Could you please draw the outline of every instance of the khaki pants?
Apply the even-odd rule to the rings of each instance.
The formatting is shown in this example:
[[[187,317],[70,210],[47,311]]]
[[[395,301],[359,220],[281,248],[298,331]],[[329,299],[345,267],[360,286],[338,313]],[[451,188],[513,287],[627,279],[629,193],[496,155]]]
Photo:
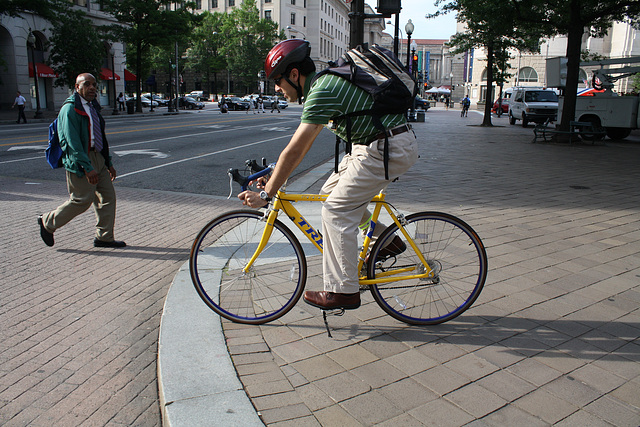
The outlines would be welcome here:
[[[410,131],[389,138],[389,180],[385,180],[383,155],[384,139],[375,141],[369,145],[354,145],[350,155],[345,155],[338,168],[338,173],[333,173],[321,189],[321,194],[330,194],[322,207],[324,289],[331,292],[344,293],[354,293],[359,291],[357,266],[358,260],[358,226],[369,218],[368,205],[372,198],[392,181],[407,171],[416,161],[418,157],[417,143],[414,133]],[[378,234],[383,231],[383,227],[376,227]]]
[[[43,215],[43,224],[48,231],[53,232],[66,224],[74,218],[84,212],[93,204],[96,217],[96,239],[106,241],[113,241],[116,206],[116,193],[103,157],[99,152],[89,151],[89,157],[92,165],[98,174],[99,178],[97,185],[90,184],[85,176],[80,178],[74,173],[66,172],[68,192],[71,198],[56,209]]]

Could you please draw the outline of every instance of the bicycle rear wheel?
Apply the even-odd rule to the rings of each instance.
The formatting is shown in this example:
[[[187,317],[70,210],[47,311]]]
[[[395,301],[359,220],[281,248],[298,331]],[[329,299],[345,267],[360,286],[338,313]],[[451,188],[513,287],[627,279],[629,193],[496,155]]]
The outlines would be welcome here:
[[[210,308],[221,316],[238,323],[261,324],[277,319],[287,313],[298,301],[304,289],[306,280],[307,268],[304,252],[298,240],[288,228],[278,220],[275,221],[269,241],[257,259],[248,271],[243,270],[256,251],[266,225],[262,213],[255,211],[241,210],[226,213],[214,219],[201,230],[192,245],[189,264],[192,281],[199,295]]]
[[[427,279],[410,279],[383,284],[372,285],[370,289],[376,302],[390,315],[399,320],[410,324],[427,325],[442,323],[457,317],[472,305],[480,293],[485,283],[487,272],[487,257],[485,249],[479,237],[471,227],[461,220],[451,215],[437,212],[422,212],[407,216],[404,228],[412,238],[434,273],[434,277]],[[382,272],[390,273],[395,269],[416,267],[412,272],[403,274],[419,274],[425,270],[415,251],[407,242],[407,249],[399,255],[367,265],[368,278],[373,279]],[[393,239],[396,233],[405,241],[404,235],[398,232],[398,228],[394,223],[384,231],[372,249],[369,258],[377,260],[384,243]]]

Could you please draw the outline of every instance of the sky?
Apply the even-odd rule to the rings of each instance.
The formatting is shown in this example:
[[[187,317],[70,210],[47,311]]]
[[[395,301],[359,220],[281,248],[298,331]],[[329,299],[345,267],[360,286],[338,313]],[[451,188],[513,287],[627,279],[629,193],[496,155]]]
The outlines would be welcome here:
[[[448,39],[455,33],[456,25],[455,14],[449,14],[439,18],[426,20],[425,15],[428,13],[433,13],[439,9],[434,4],[435,0],[401,0],[400,30],[406,39],[404,28],[409,19],[412,19],[415,28],[411,38],[428,39]],[[386,19],[385,22],[391,21],[393,25],[386,25],[386,32],[393,35],[395,22],[395,15],[390,19]],[[368,0],[367,2],[374,10],[377,5],[377,0]]]

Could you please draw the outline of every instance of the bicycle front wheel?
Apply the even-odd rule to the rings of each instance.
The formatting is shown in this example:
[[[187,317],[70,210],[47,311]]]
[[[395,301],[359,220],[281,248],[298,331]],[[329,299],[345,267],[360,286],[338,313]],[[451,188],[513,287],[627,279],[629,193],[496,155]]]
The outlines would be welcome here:
[[[307,266],[303,250],[298,240],[286,226],[276,219],[268,242],[251,267],[247,269],[248,263],[255,253],[267,224],[263,219],[263,214],[256,211],[242,210],[229,212],[214,219],[201,230],[192,246],[189,265],[192,281],[198,293],[203,300],[213,311],[226,318],[237,323],[260,324],[275,320],[288,312],[298,301],[304,289],[307,271]]]
[[[375,300],[388,314],[397,319],[410,324],[429,325],[442,323],[457,317],[472,305],[480,293],[485,283],[487,272],[487,257],[485,249],[476,232],[463,221],[451,215],[437,212],[422,212],[407,216],[403,227],[412,238],[433,272],[432,278],[410,279],[387,283],[383,283],[371,286],[371,291]],[[368,265],[368,279],[375,279],[378,274],[392,275],[394,270],[404,270],[399,275],[409,276],[423,273],[427,270],[397,227],[394,223],[384,231],[372,249],[369,258],[378,261]],[[407,246],[406,250],[400,254],[383,260],[379,255],[386,242],[391,241],[395,235],[400,236]]]

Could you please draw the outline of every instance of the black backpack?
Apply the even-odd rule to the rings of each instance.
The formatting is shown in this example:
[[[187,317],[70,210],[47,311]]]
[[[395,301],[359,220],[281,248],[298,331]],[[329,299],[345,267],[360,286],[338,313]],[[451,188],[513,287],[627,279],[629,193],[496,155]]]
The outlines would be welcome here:
[[[334,121],[346,120],[346,130],[347,134],[346,149],[347,154],[351,152],[351,117],[369,115],[373,118],[373,123],[380,132],[386,132],[380,117],[389,114],[404,114],[413,104],[418,88],[416,82],[393,53],[388,50],[376,45],[369,47],[365,45],[357,47],[348,51],[336,62],[330,62],[328,68],[316,74],[314,80],[326,74],[331,74],[344,78],[372,95],[374,103],[371,109],[354,112],[333,118]],[[385,178],[388,179],[388,136],[385,135],[384,157],[385,173]],[[337,173],[340,138],[336,136],[336,164],[335,169]]]

